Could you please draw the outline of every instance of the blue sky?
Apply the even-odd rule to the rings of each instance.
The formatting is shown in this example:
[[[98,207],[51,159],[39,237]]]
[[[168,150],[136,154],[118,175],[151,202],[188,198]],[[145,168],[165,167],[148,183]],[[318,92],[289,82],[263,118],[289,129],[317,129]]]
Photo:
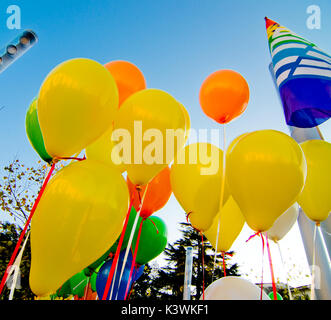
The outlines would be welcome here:
[[[262,129],[275,129],[288,133],[281,107],[268,70],[270,59],[265,28],[264,17],[268,16],[291,30],[315,43],[327,52],[331,53],[331,1],[293,0],[289,1],[253,0],[226,1],[222,0],[55,0],[44,1],[40,0],[0,1],[0,49],[19,34],[19,30],[9,30],[6,25],[7,16],[6,10],[9,5],[15,4],[21,8],[22,29],[33,29],[39,36],[39,43],[0,76],[0,107],[5,106],[0,112],[0,169],[16,156],[28,165],[32,165],[39,159],[28,141],[25,131],[25,115],[30,102],[38,93],[41,84],[46,75],[58,64],[68,59],[79,57],[91,58],[103,64],[113,60],[127,60],[136,64],[144,73],[148,87],[162,89],[170,93],[185,105],[190,115],[192,127],[196,129],[221,128],[204,115],[199,105],[198,95],[201,84],[210,73],[220,69],[232,69],[238,71],[246,78],[251,90],[251,97],[249,105],[244,115],[232,122],[227,129],[227,138],[229,142],[241,133]],[[178,235],[176,231],[176,222],[185,220],[183,211],[173,197],[166,207],[157,214],[167,222],[169,229],[169,240],[174,241]],[[320,30],[311,30],[307,28],[306,21],[309,16],[306,12],[308,6],[313,4],[320,6],[322,15],[322,25]],[[331,140],[331,123],[328,122],[320,127],[327,141]]]
[[[200,87],[204,79],[211,73],[219,69],[229,68],[240,72],[248,81],[251,92],[251,99],[247,110],[244,115],[232,123],[228,128],[228,141],[244,132],[267,128],[275,129],[287,132],[282,111],[267,68],[270,60],[263,17],[267,15],[297,33],[314,42],[327,52],[331,52],[330,34],[331,28],[331,3],[326,0],[313,3],[320,6],[322,14],[322,28],[318,30],[309,30],[306,26],[307,14],[305,9],[313,2],[301,0],[283,1],[266,1],[252,0],[248,1],[198,0],[117,1],[113,0],[29,1],[2,1],[0,5],[0,47],[4,47],[9,41],[18,35],[18,30],[9,30],[6,25],[6,10],[9,5],[16,4],[21,8],[22,29],[32,28],[39,36],[39,43],[0,76],[0,105],[5,107],[0,113],[1,153],[0,165],[7,163],[16,154],[27,162],[38,159],[26,138],[24,121],[26,110],[30,102],[37,93],[44,78],[56,65],[68,59],[79,57],[87,57],[103,63],[118,59],[128,60],[136,64],[144,73],[148,87],[159,88],[169,92],[184,104],[190,113],[193,128],[219,128],[218,124],[206,117],[199,106],[198,96]],[[323,134],[330,136],[331,125],[328,123],[322,127]]]

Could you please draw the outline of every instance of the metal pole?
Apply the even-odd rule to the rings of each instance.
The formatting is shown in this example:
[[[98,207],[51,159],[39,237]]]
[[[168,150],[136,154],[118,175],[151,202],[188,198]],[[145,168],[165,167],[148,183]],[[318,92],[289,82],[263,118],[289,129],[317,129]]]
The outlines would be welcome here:
[[[191,288],[192,276],[193,256],[193,249],[192,247],[188,247],[186,250],[186,257],[185,268],[184,285],[183,296],[183,300],[191,300]]]
[[[328,240],[325,241],[324,237],[331,229],[331,221],[329,219],[321,225],[316,236],[316,246],[315,269],[316,273],[315,280],[315,295],[318,300],[331,300],[331,280],[330,257],[330,241],[329,236],[325,238]],[[315,223],[309,220],[300,207],[300,213],[298,219],[298,224],[306,254],[307,260],[311,268],[313,261],[313,238]],[[312,128],[299,128],[288,126],[292,137],[299,143],[309,140],[324,140],[322,135],[318,127]],[[277,86],[272,63],[270,63],[269,70],[278,93],[279,95],[279,90]]]

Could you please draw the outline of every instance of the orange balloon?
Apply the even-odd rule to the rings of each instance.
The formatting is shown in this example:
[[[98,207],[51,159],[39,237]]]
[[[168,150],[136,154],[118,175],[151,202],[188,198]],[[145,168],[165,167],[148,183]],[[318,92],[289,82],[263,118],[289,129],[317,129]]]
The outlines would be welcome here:
[[[146,84],[144,76],[140,69],[133,64],[129,62],[125,61],[113,61],[105,64],[105,66],[114,78],[118,88],[119,94],[119,106],[130,96],[134,93],[144,89],[146,89]]]
[[[156,177],[152,179],[148,186],[141,211],[140,216],[145,219],[152,215],[155,212],[163,208],[168,201],[172,193],[170,181],[170,171],[169,167],[165,167]],[[131,198],[133,196],[133,204],[134,208],[138,211],[140,204],[140,198],[144,193],[146,189],[147,185],[139,187],[141,191],[139,196],[136,186],[127,177],[127,182]]]
[[[230,70],[220,70],[210,75],[204,82],[200,90],[200,104],[202,109],[206,115],[221,124],[228,123],[243,113],[247,107],[249,100],[250,93],[249,92],[249,87],[245,79],[237,72]]]

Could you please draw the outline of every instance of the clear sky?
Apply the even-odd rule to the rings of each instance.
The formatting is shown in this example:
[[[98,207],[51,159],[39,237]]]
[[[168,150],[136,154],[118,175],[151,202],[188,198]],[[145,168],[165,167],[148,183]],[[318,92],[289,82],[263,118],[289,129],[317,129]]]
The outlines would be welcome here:
[[[200,108],[198,97],[201,84],[210,73],[220,69],[232,69],[241,73],[247,80],[251,91],[251,99],[245,114],[231,123],[227,129],[228,143],[241,133],[262,129],[274,129],[288,133],[281,107],[268,70],[270,61],[264,19],[267,16],[316,44],[327,52],[331,54],[331,2],[327,0],[293,0],[289,1],[253,0],[226,1],[222,0],[55,0],[9,0],[0,0],[0,49],[21,32],[7,29],[7,6],[14,4],[21,8],[22,29],[33,29],[39,36],[39,43],[0,76],[0,107],[4,107],[0,112],[0,168],[17,156],[28,165],[32,165],[39,159],[27,140],[25,129],[25,113],[32,99],[37,95],[43,79],[56,65],[68,59],[79,57],[91,58],[103,64],[118,59],[131,61],[143,71],[149,88],[164,89],[185,105],[191,117],[191,126],[196,129],[220,128],[218,124],[206,117]],[[251,277],[261,274],[255,266],[260,256],[260,244],[254,241],[246,246],[245,241],[239,242],[236,260],[245,265],[243,272],[250,273]],[[183,212],[173,196],[167,206],[156,214],[165,219],[169,229],[169,241],[174,241],[178,237],[177,222],[186,220]],[[304,265],[305,261],[298,231],[295,228],[284,245],[290,256],[295,251],[302,255],[294,263]],[[310,30],[306,25],[307,7],[313,4],[321,8],[321,30]],[[326,140],[331,140],[331,121],[320,127]],[[252,231],[247,231],[243,237],[250,235]],[[258,256],[251,255],[254,250]]]

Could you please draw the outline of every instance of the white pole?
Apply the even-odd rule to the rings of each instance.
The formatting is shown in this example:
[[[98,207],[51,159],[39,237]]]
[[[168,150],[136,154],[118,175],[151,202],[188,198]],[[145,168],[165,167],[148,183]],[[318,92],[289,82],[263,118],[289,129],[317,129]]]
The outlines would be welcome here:
[[[30,235],[30,230],[27,235],[23,245],[12,267],[14,268],[14,273],[12,281],[12,283],[10,291],[9,300],[13,300],[14,293],[17,286],[17,283],[18,277],[20,274],[20,266],[23,255],[25,248],[27,242]]]
[[[185,270],[184,285],[183,296],[183,300],[191,300],[191,287],[192,277],[193,257],[193,249],[192,247],[188,247],[186,250],[186,255]]]
[[[331,273],[329,252],[331,248],[326,247],[331,243],[325,241],[322,231],[318,231],[316,237],[316,244],[315,271],[319,273],[315,283],[315,297],[319,300],[331,300]],[[311,267],[313,263],[313,242],[315,223],[309,220],[305,215],[301,208],[298,220],[298,224],[306,254],[307,260]],[[324,140],[318,127],[312,128],[299,128],[288,126],[292,137],[299,143],[309,140],[317,139],[320,140]],[[276,82],[272,63],[270,63],[269,70],[275,85],[277,93],[279,91]],[[330,228],[330,220],[329,218],[326,225]]]

